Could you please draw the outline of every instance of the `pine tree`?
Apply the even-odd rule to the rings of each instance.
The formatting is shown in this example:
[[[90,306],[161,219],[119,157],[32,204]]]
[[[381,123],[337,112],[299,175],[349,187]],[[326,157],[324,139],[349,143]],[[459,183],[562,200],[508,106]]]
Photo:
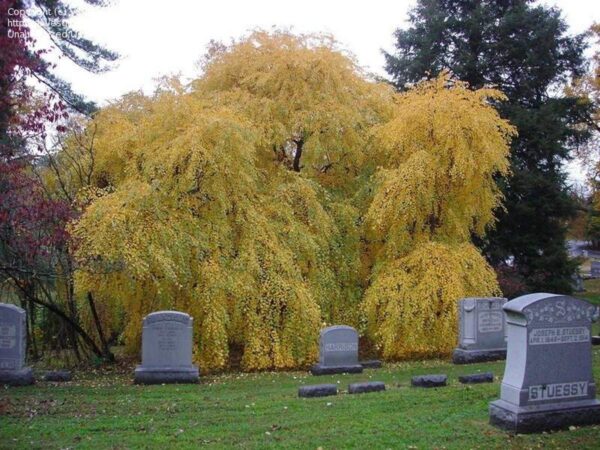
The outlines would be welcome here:
[[[569,195],[563,164],[570,156],[571,144],[587,139],[587,132],[582,128],[575,127],[588,108],[574,96],[564,95],[558,87],[572,77],[580,76],[584,68],[583,52],[585,43],[583,35],[571,36],[567,34],[567,26],[558,9],[535,4],[531,1],[420,0],[410,16],[410,28],[396,31],[396,54],[386,53],[386,68],[399,90],[425,76],[433,76],[447,68],[474,88],[492,84],[506,94],[508,101],[497,105],[500,114],[518,128],[518,137],[512,141],[511,176],[500,181],[505,196],[504,211],[498,211],[499,223],[480,245],[500,275],[508,261],[512,260],[526,291],[544,290],[570,293],[570,278],[575,266],[568,260],[565,248],[566,221],[574,214],[574,205]]]

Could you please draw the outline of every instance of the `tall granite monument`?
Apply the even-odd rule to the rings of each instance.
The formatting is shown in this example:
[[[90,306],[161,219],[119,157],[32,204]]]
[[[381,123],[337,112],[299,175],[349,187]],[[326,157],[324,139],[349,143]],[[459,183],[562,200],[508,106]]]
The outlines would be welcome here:
[[[192,364],[192,351],[193,321],[192,317],[185,313],[174,311],[159,311],[147,315],[143,321],[142,346],[142,364],[135,369],[135,384],[189,383],[197,383],[199,378],[199,369]]]
[[[363,367],[358,360],[358,334],[356,330],[350,326],[340,325],[336,325],[321,330],[320,335],[320,344],[319,363],[310,368],[313,375],[320,375],[340,373],[362,373]]]
[[[458,364],[464,364],[502,359],[506,358],[506,324],[505,315],[502,308],[507,301],[506,298],[467,298],[460,300],[458,305],[459,317],[459,340],[458,345],[453,354],[453,363]]]
[[[22,386],[33,384],[34,380],[32,369],[24,366],[26,354],[26,311],[16,305],[0,303],[0,385]]]
[[[593,378],[590,333],[591,322],[597,317],[598,309],[589,303],[569,296],[541,293],[524,295],[505,304],[504,309],[507,314],[508,346],[504,377],[501,386],[501,398],[490,404],[490,423],[506,430],[517,433],[530,433],[570,426],[600,423],[600,403],[596,398],[596,386]]]

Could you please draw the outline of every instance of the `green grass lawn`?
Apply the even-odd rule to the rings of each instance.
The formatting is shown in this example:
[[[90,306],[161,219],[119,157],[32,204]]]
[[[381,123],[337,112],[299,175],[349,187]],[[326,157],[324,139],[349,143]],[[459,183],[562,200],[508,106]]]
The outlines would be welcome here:
[[[504,362],[463,366],[454,366],[444,361],[425,361],[389,365],[379,370],[366,370],[363,374],[314,377],[304,372],[216,375],[203,377],[199,385],[134,386],[131,373],[120,374],[107,372],[77,373],[75,381],[64,384],[39,383],[32,387],[10,388],[0,391],[0,447],[7,448],[220,448],[362,448],[366,449],[411,448],[487,449],[494,448],[598,448],[600,444],[600,425],[537,435],[509,435],[488,425],[488,403],[498,397]],[[339,383],[339,396],[300,400],[297,393],[298,386],[316,383]],[[446,372],[450,382],[448,387],[431,389],[410,388],[411,375]],[[387,392],[352,395],[345,393],[348,383],[362,380],[385,381]],[[466,386],[458,383],[457,375],[491,370],[497,377],[493,384]],[[600,347],[594,350],[594,367],[596,379],[600,379]]]
[[[585,292],[575,293],[574,296],[588,301],[593,304],[600,305],[600,279],[589,279],[584,281]],[[592,323],[592,335],[600,335],[600,322]]]
[[[584,280],[584,285],[585,291],[581,293],[576,293],[575,296],[577,297],[586,299],[591,302],[595,304],[600,304],[600,279],[590,279],[588,280]]]

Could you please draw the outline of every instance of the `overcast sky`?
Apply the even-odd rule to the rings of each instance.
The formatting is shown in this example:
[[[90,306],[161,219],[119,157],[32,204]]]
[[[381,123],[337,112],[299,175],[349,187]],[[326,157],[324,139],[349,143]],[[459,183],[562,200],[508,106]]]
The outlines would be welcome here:
[[[155,77],[181,72],[184,76],[192,76],[197,72],[195,64],[204,53],[210,39],[225,41],[238,37],[255,28],[269,28],[276,26],[298,32],[327,32],[333,34],[346,49],[354,53],[361,65],[373,72],[384,75],[382,49],[393,50],[393,30],[406,26],[407,12],[415,5],[415,0],[360,0],[303,0],[294,2],[283,0],[169,0],[112,0],[113,4],[104,8],[88,7],[79,0],[70,2],[81,8],[81,14],[72,20],[73,26],[87,37],[121,54],[122,57],[114,71],[99,75],[89,74],[65,60],[59,62],[58,73],[73,84],[76,91],[84,94],[101,105],[129,91],[140,89],[151,92]],[[600,21],[600,0],[544,0],[540,2],[560,7],[573,33],[585,31],[594,21]]]

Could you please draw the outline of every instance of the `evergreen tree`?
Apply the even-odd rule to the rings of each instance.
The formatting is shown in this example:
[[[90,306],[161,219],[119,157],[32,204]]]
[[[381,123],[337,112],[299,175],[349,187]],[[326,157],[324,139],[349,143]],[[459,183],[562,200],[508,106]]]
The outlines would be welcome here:
[[[117,54],[85,38],[70,26],[70,19],[77,14],[77,10],[67,2],[60,0],[0,0],[0,86],[0,158],[10,159],[26,156],[29,137],[43,135],[47,124],[58,123],[57,130],[62,131],[61,121],[71,112],[89,115],[96,109],[96,105],[73,91],[71,85],[54,73],[55,66],[48,57],[51,52],[66,57],[79,67],[92,73],[102,73],[109,69],[109,64],[119,58]],[[33,28],[41,29],[49,39],[49,43],[43,46],[33,38],[31,33]],[[102,0],[85,0],[88,4],[101,7],[107,4]]]
[[[588,112],[589,105],[579,102],[576,96],[562,93],[560,86],[573,77],[580,77],[584,70],[583,52],[586,46],[583,35],[573,36],[567,34],[567,26],[558,9],[535,4],[530,0],[505,1],[443,0],[420,0],[408,19],[411,24],[408,29],[395,31],[395,54],[386,54],[386,68],[397,88],[402,89],[425,76],[434,76],[446,68],[476,89],[491,83],[507,95],[508,101],[497,105],[500,114],[518,128],[519,136],[513,140],[511,158],[512,176],[502,181],[505,211],[498,213],[499,221],[481,245],[491,263],[502,273],[515,273],[524,286],[524,291],[544,290],[558,292],[569,292],[571,275],[575,267],[568,259],[565,245],[566,223],[575,211],[562,163],[569,158],[572,145],[584,141],[589,137],[583,127],[575,127]],[[509,260],[514,262],[515,271],[503,270]]]

